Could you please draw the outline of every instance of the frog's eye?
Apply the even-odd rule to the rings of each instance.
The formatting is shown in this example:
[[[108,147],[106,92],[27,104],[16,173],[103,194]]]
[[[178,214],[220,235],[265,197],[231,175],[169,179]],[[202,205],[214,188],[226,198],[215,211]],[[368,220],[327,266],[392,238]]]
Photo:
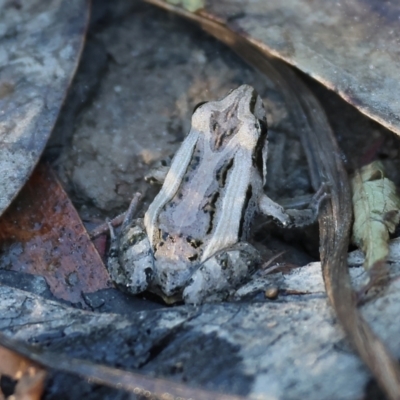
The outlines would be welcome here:
[[[194,107],[193,112],[194,113],[198,108],[207,103],[207,101],[202,101],[204,102],[200,102]]]

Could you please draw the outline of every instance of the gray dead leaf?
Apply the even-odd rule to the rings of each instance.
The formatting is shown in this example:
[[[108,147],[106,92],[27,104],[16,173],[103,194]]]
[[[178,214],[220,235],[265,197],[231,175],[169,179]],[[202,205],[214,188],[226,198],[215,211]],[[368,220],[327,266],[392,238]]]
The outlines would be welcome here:
[[[327,2],[323,0],[310,1],[304,0],[291,0],[282,2],[257,0],[253,1],[227,0],[217,1],[207,0],[204,11],[213,18],[225,24],[232,30],[247,37],[257,46],[295,66],[337,93],[359,110],[388,128],[400,134],[400,82],[398,78],[400,71],[400,54],[398,40],[398,34],[400,27],[400,4],[396,2],[384,2],[380,0],[348,0],[344,2]],[[161,4],[161,0],[146,0],[155,4]]]
[[[183,375],[190,385],[258,398],[319,399],[323,398],[350,399],[363,398],[364,387],[369,380],[369,374],[345,339],[342,330],[335,320],[325,296],[318,263],[312,263],[279,278],[287,289],[310,292],[305,296],[280,296],[274,301],[258,301],[250,303],[229,303],[206,305],[199,307],[179,307],[132,313],[128,317],[106,313],[100,314],[74,309],[18,289],[0,286],[0,330],[11,337],[32,343],[47,350],[112,366],[179,381]],[[397,322],[400,280],[393,279],[382,297],[377,297],[362,307],[363,313],[396,356],[400,356],[399,326]],[[358,284],[364,273],[362,268],[352,268],[353,282]],[[393,277],[399,274],[400,263],[390,268]]]
[[[88,2],[79,0],[46,0],[48,1],[34,0],[27,2],[0,1],[0,172],[0,214],[4,211],[29,177],[40,156],[54,125],[77,65],[82,47],[89,13]]]

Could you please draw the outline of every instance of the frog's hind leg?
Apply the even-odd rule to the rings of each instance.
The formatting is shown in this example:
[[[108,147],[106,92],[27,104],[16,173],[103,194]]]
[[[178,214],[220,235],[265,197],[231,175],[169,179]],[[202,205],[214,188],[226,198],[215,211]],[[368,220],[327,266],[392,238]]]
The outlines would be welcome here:
[[[187,287],[183,290],[183,298],[186,304],[199,304],[207,302],[218,302],[226,299],[242,284],[248,279],[261,263],[261,259],[259,253],[254,247],[247,243],[242,242],[220,252],[206,260],[192,276]]]
[[[145,291],[152,282],[154,275],[154,266],[153,255],[148,238],[143,226],[143,222],[140,218],[132,222],[125,218],[119,237],[116,236],[113,227],[109,225],[111,241],[107,264],[107,268],[114,283],[122,290],[131,294],[136,294]]]

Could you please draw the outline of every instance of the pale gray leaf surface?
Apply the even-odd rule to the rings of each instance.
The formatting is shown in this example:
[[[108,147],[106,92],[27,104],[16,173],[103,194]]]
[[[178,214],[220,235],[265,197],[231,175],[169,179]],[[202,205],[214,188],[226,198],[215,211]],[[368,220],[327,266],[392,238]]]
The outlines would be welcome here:
[[[220,1],[207,0],[205,11],[228,25],[231,29],[244,35],[258,46],[294,65],[338,93],[361,111],[400,135],[400,82],[398,78],[400,71],[400,50],[398,36],[400,25],[400,5],[395,2],[384,2],[380,0],[350,0],[342,2],[332,2],[321,0],[291,0],[282,2],[258,0],[252,1],[226,0]]]
[[[46,347],[50,351],[66,353],[71,356],[170,379],[206,389],[219,390],[255,398],[314,399],[326,398],[345,399],[361,399],[370,375],[346,341],[343,333],[337,324],[324,294],[319,262],[294,270],[290,275],[274,274],[264,280],[279,282],[280,288],[309,292],[306,296],[281,296],[275,301],[267,302],[261,299],[251,304],[236,303],[167,309],[133,313],[129,318],[114,314],[97,314],[70,308],[17,289],[0,286],[0,329],[10,336]],[[400,300],[399,281],[393,280],[385,293],[363,306],[364,315],[396,356],[400,356],[400,345],[398,316]],[[363,268],[352,268],[353,281],[358,285],[363,280]],[[400,272],[400,264],[391,266],[393,277]]]
[[[0,214],[4,211],[28,178],[40,156],[53,127],[77,65],[83,42],[89,12],[88,1],[78,0],[67,1],[63,0],[33,0],[28,2],[0,1],[0,179]]]

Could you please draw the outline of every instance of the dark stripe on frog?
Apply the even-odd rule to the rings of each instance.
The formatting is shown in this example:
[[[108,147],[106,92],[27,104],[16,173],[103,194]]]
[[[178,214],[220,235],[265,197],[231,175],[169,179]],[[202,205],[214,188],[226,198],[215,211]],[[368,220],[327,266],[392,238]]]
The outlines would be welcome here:
[[[250,112],[254,115],[256,102],[257,102],[258,94],[254,89],[253,89],[250,102],[249,107]]]
[[[257,142],[254,152],[252,156],[252,163],[255,168],[262,174],[263,169],[265,160],[263,158],[263,151],[265,143],[267,136],[267,126],[265,122],[260,120],[258,120],[258,126],[256,122],[255,128],[259,130],[260,131],[260,135]]]
[[[214,227],[214,220],[216,208],[216,204],[220,196],[220,190],[224,188],[227,182],[227,178],[229,173],[232,169],[234,165],[234,158],[230,158],[222,165],[216,173],[216,179],[219,185],[219,189],[210,196],[210,200],[203,208],[204,211],[209,213],[210,220],[209,221],[209,225],[206,234],[210,234]]]
[[[209,225],[206,234],[210,234],[212,231],[214,223],[214,219],[216,207],[216,203],[220,195],[219,191],[215,191],[210,197],[210,199],[203,208],[203,212],[209,213]]]
[[[232,167],[233,165],[234,159],[232,158],[230,159],[229,159],[227,163],[225,163],[217,170],[216,175],[216,179],[218,183],[220,188],[226,187],[225,186],[226,182],[228,173]]]
[[[247,220],[246,222],[247,211],[252,195],[252,185],[249,185],[246,191],[245,201],[244,202],[243,206],[242,211],[239,228],[238,237],[240,239],[242,239],[243,234],[246,234],[244,227],[244,225],[249,222]]]

